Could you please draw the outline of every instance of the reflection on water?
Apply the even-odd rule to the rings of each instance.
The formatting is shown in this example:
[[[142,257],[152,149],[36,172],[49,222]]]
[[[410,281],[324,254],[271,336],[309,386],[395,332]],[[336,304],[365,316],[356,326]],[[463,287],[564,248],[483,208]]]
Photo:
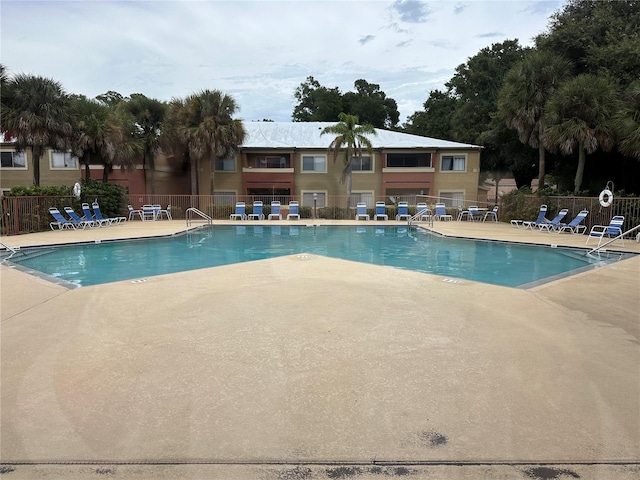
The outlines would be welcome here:
[[[287,255],[306,253],[411,270],[508,286],[518,286],[601,262],[599,258],[593,259],[575,251],[491,242],[451,239],[429,234],[423,230],[407,226],[385,226],[380,224],[351,226],[264,225],[246,225],[206,227],[170,238],[150,239],[48,248],[46,254],[26,256],[18,262],[25,266],[83,286],[269,258]]]

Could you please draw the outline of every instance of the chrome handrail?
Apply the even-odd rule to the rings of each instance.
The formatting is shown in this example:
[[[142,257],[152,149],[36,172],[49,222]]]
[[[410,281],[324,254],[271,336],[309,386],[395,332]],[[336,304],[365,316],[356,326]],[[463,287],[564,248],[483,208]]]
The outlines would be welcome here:
[[[408,225],[409,225],[413,224],[411,223],[416,220],[422,216],[424,216],[423,214],[424,210],[421,210],[421,211],[417,213],[408,219]],[[432,213],[427,215],[428,220],[427,223],[429,226],[433,226],[433,217]]]
[[[194,207],[191,207],[187,209],[185,213],[186,221],[187,226],[191,226],[191,224],[193,220],[189,214],[190,213],[194,213],[201,217],[210,225],[212,225],[212,218],[208,215],[198,209]]]
[[[16,253],[19,248],[20,247],[11,247],[7,245],[0,241],[0,245],[1,245],[7,250],[13,252],[11,253]]]
[[[640,229],[640,224],[631,229],[613,238],[608,240],[605,244],[599,245],[588,252],[584,255],[589,255],[598,251],[604,247],[610,244],[616,240],[621,238],[630,233],[636,230]],[[603,234],[604,236],[604,231]]]

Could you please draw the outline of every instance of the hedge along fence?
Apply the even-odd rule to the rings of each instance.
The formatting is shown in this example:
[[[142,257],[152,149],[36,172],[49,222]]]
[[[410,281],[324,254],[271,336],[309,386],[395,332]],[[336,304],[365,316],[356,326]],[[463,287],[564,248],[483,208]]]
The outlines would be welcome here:
[[[13,235],[43,231],[49,229],[49,224],[54,220],[48,209],[55,206],[65,217],[64,207],[71,207],[79,216],[83,217],[82,202],[91,204],[95,201],[99,202],[101,213],[106,217],[122,216],[126,210],[126,203],[127,199],[125,187],[119,185],[107,184],[93,180],[82,180],[80,197],[76,198],[73,194],[73,186],[20,186],[14,187],[2,198],[1,207],[2,221],[0,227],[0,232],[4,235]]]
[[[622,197],[616,194],[610,207],[602,207],[597,197],[577,197],[528,195],[517,192],[503,196],[499,217],[501,221],[508,222],[513,219],[533,220],[537,218],[541,204],[548,205],[547,218],[552,219],[561,209],[565,208],[569,210],[565,219],[565,223],[569,222],[582,210],[588,210],[589,214],[584,223],[589,231],[593,225],[608,225],[613,216],[620,215],[625,217],[623,232],[640,224],[640,197]]]
[[[127,203],[137,208],[145,204],[160,204],[164,208],[171,204],[171,213],[174,220],[184,220],[187,208],[195,207],[217,220],[228,220],[235,207],[235,201],[245,201],[247,214],[252,212],[253,196],[217,195],[212,196],[172,195],[125,195],[123,187],[119,186],[113,192],[94,190],[103,185],[85,185],[78,200],[71,194],[71,187],[66,187],[64,194],[51,195],[19,195],[2,197],[1,207],[2,213],[1,234],[14,235],[48,230],[52,218],[48,210],[52,205],[63,211],[64,206],[70,206],[81,216],[81,202],[91,203],[97,198],[104,216],[128,216]],[[624,231],[629,230],[640,223],[640,198],[615,195],[613,203],[609,208],[601,207],[597,197],[575,197],[527,195],[517,191],[502,197],[498,217],[500,221],[508,222],[512,219],[532,220],[536,218],[541,204],[548,204],[547,218],[551,219],[562,208],[570,209],[565,220],[570,221],[582,208],[590,211],[585,223],[588,229],[593,225],[607,225],[614,214],[625,216]],[[347,207],[346,196],[327,197],[327,206],[317,207],[315,214],[321,219],[342,220],[355,218],[355,207]],[[271,213],[270,200],[281,201],[281,214],[286,218],[289,200],[297,200],[292,197],[267,197],[262,198],[265,218]],[[300,219],[312,219],[314,215],[313,207],[300,205]],[[394,219],[397,213],[397,205],[387,205],[386,212],[390,219]],[[414,202],[409,201],[409,212],[412,216],[417,211]],[[370,207],[367,212],[373,219],[374,209]],[[457,208],[450,207],[451,213],[457,213]]]

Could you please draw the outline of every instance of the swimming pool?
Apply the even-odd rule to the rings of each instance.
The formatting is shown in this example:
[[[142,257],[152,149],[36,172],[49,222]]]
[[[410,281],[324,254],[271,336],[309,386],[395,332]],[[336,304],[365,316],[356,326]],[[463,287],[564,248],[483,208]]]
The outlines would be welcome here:
[[[86,286],[270,258],[287,255],[306,253],[404,269],[512,287],[526,288],[535,284],[601,265],[607,261],[586,257],[580,249],[547,248],[507,243],[446,238],[431,234],[419,228],[402,226],[307,226],[303,225],[281,226],[254,226],[242,225],[205,227],[187,233],[161,238],[70,245],[50,248],[25,249],[11,261],[25,268],[46,274],[77,286]]]

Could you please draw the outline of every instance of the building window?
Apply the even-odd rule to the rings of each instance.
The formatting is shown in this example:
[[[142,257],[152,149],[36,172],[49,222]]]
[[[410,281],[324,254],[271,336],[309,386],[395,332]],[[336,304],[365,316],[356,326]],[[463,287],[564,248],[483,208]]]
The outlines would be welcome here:
[[[214,204],[219,205],[235,205],[236,201],[236,192],[232,191],[215,191],[213,195],[214,199]]]
[[[51,169],[78,169],[78,159],[69,152],[51,151]]]
[[[441,160],[441,171],[466,171],[466,155],[442,155]]]
[[[26,168],[26,157],[24,152],[2,151],[4,152],[0,152],[1,162],[1,168]]]
[[[460,207],[464,205],[464,200],[465,196],[464,192],[440,192],[439,196],[447,207]]]
[[[370,192],[352,192],[349,198],[349,206],[352,208],[356,208],[357,204],[361,202],[365,202],[368,208],[373,208],[375,204],[374,199],[374,192],[368,191]]]
[[[317,199],[316,207],[321,208],[326,206],[326,192],[302,192],[302,206],[314,207],[314,193],[317,194],[316,201]]]
[[[233,172],[236,170],[235,165],[235,157],[231,157],[229,158],[216,158],[215,163],[215,171],[224,171]]]
[[[388,168],[408,168],[427,167],[431,167],[431,153],[389,153],[387,156],[386,163]]]
[[[279,155],[251,154],[247,154],[247,167],[250,168],[275,169],[284,168],[290,168],[290,159],[289,155]]]
[[[359,158],[355,158],[357,157],[352,158],[351,169],[353,171],[372,171],[373,167],[372,156],[362,156]]]
[[[326,172],[326,156],[306,156],[302,156],[302,172]]]

